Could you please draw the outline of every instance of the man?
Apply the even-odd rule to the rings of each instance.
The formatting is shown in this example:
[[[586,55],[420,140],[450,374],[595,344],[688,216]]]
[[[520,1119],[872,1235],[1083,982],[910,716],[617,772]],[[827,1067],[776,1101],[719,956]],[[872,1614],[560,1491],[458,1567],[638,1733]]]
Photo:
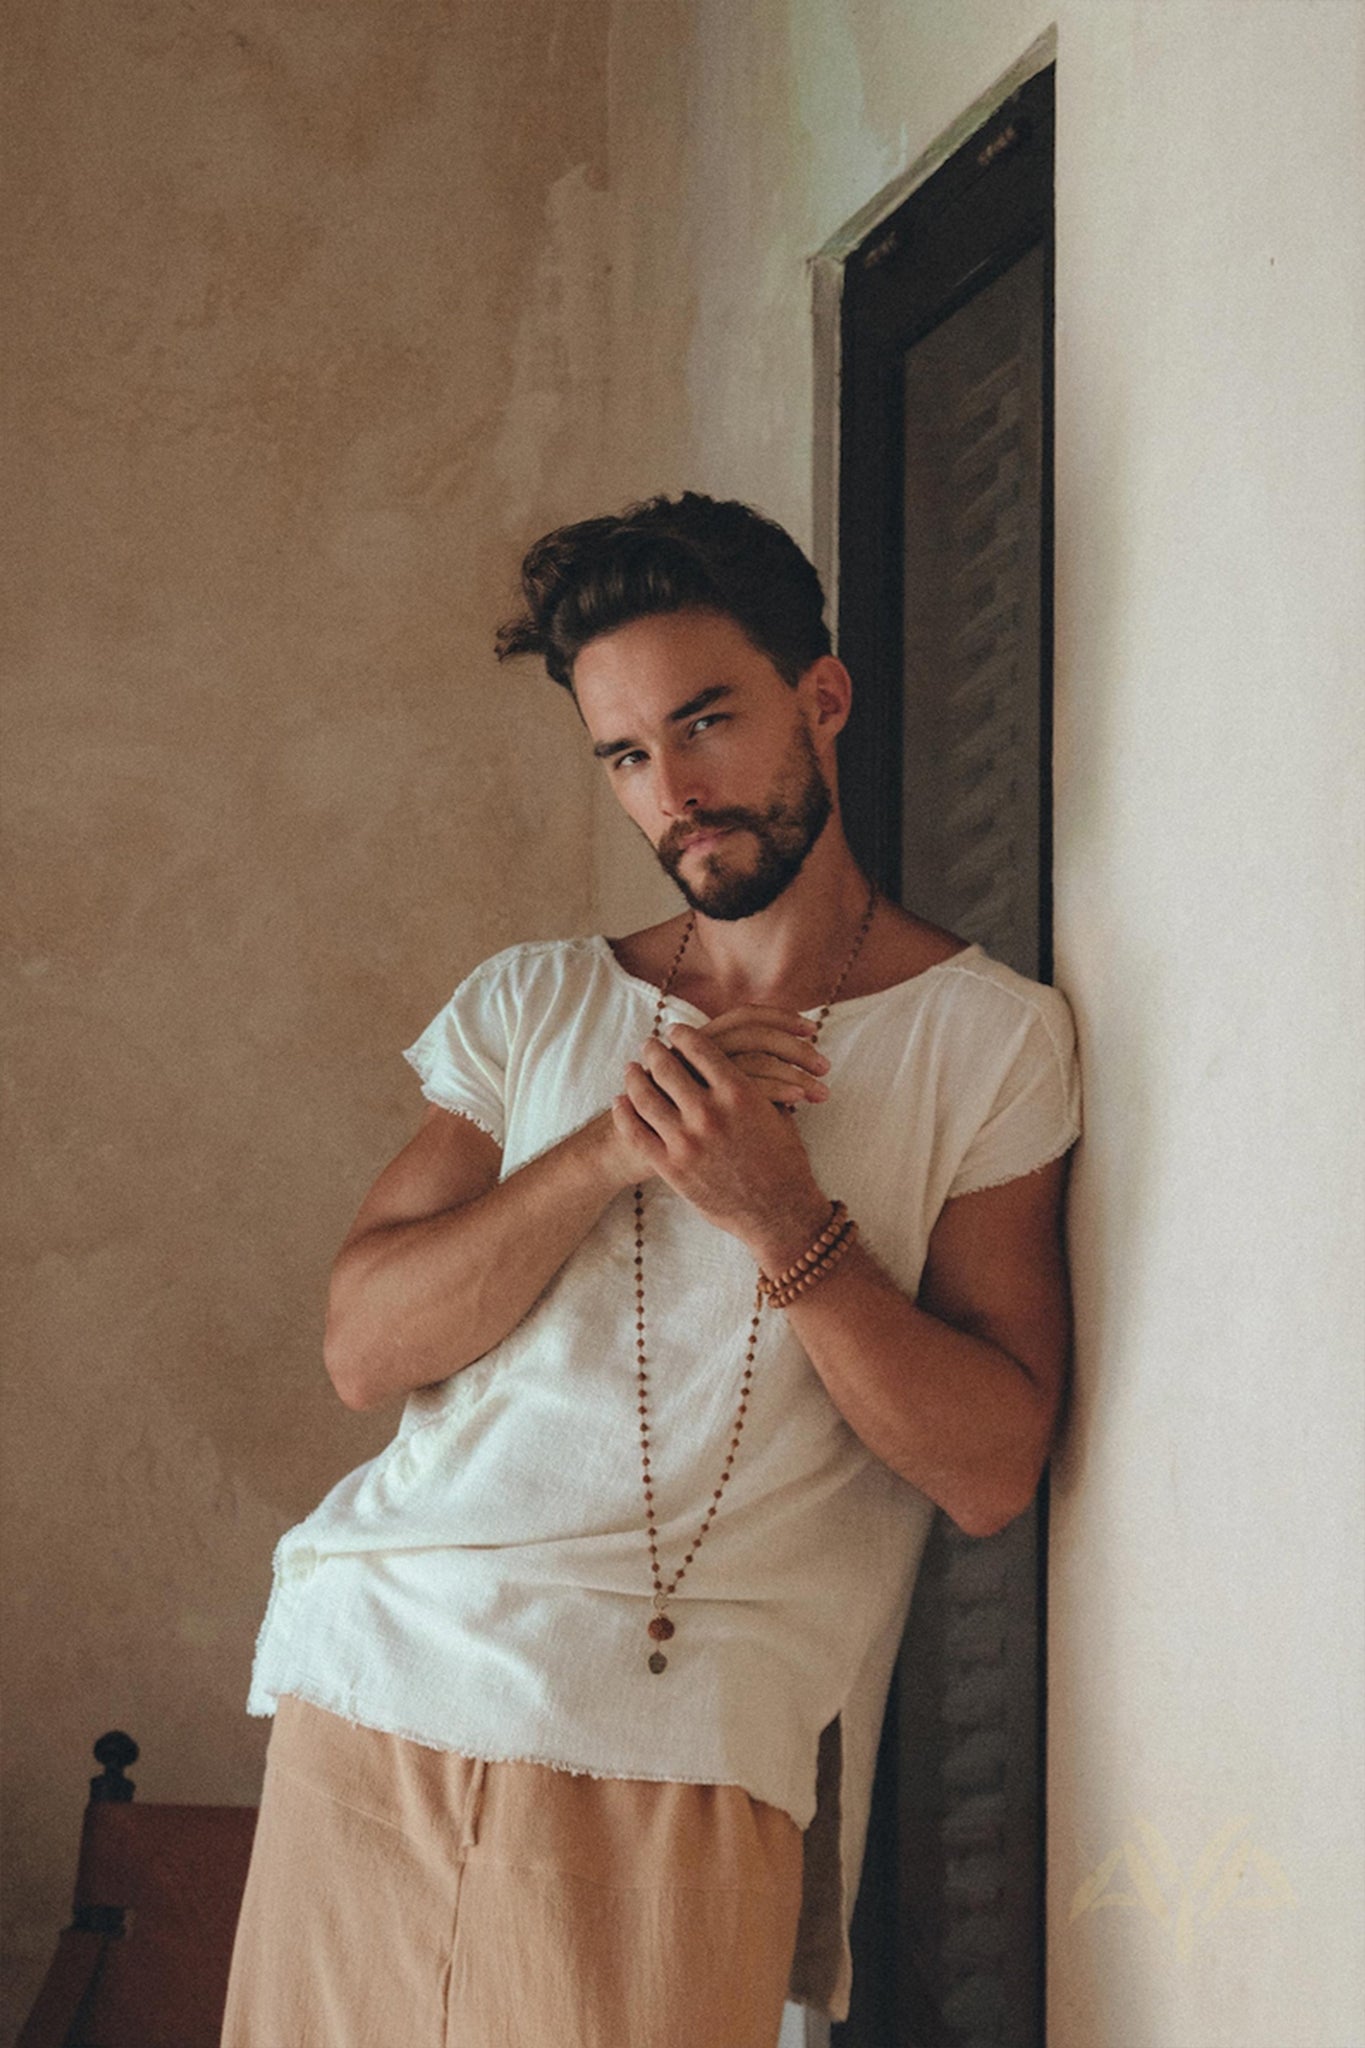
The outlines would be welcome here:
[[[1068,1310],[1059,1224],[1066,1154],[1077,1132],[1074,1056],[1064,1001],[879,897],[856,867],[841,825],[834,745],[849,713],[851,680],[830,649],[817,577],[788,535],[747,508],[687,493],[547,535],[524,564],[525,613],[501,633],[500,654],[538,653],[573,698],[611,787],[685,897],[684,913],[627,937],[520,945],[475,970],[409,1053],[429,1100],[424,1124],[368,1194],[334,1269],[325,1359],[342,1400],[360,1410],[406,1395],[399,1436],[281,1543],[250,1704],[278,1716],[230,1994],[226,2042],[618,2048],[773,2048],[786,1989],[836,2014],[847,2008],[847,1942],[880,1709],[934,1504],[972,1534],[998,1530],[1029,1503],[1048,1452],[1067,1355]]]

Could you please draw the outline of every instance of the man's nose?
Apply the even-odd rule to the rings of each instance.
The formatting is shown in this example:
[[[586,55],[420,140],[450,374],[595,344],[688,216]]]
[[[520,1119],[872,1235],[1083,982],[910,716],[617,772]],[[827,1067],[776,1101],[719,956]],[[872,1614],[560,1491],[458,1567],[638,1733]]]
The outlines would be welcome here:
[[[657,763],[656,782],[656,800],[662,813],[669,818],[681,817],[703,805],[705,794],[701,778],[695,766],[684,761],[665,761]]]

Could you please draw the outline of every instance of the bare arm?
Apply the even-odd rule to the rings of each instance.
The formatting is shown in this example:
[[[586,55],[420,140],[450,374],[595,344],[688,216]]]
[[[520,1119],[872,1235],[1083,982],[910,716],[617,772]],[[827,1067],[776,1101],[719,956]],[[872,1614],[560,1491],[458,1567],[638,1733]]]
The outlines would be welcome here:
[[[932,1236],[918,1301],[909,1298],[860,1243],[818,1284],[785,1311],[834,1402],[859,1437],[877,1456],[935,1500],[968,1535],[993,1534],[1029,1506],[1049,1451],[1069,1354],[1069,1293],[1059,1226],[1067,1163],[1062,1159],[1027,1176],[946,1203]],[[793,1252],[789,1226],[767,1238],[765,1270],[782,1270],[822,1228],[829,1204],[820,1197],[810,1233]]]
[[[385,1170],[367,1196],[333,1266],[323,1356],[337,1392],[347,1407],[368,1409],[457,1372],[493,1347],[517,1325],[634,1171],[616,1142],[606,1113],[500,1182],[501,1154],[494,1140],[466,1119],[432,1105],[418,1133]]]
[[[992,1534],[1028,1506],[1047,1456],[1069,1352],[1069,1300],[1059,1225],[1067,1165],[1061,1160],[1033,1174],[947,1203],[933,1232],[918,1301],[912,1301],[860,1244],[785,1312],[843,1417],[873,1453],[937,1502],[968,1534]],[[796,1128],[709,1054],[684,1025],[672,1036],[688,1067],[662,1046],[647,1047],[614,1108],[619,1128],[644,1162],[718,1226],[738,1237],[770,1275],[784,1270],[815,1240],[829,1215],[830,1195],[818,1188]]]
[[[609,1110],[501,1181],[501,1153],[495,1141],[467,1119],[432,1105],[416,1135],[381,1174],[363,1203],[332,1270],[323,1358],[339,1397],[350,1408],[366,1410],[451,1376],[501,1342],[519,1324],[619,1190],[650,1175],[633,1150],[622,1143]],[[770,1103],[822,1098],[828,1091],[818,1076],[829,1064],[809,1043],[814,1026],[794,1013],[754,1006],[725,1013],[699,1033],[752,1082],[760,1100]]]

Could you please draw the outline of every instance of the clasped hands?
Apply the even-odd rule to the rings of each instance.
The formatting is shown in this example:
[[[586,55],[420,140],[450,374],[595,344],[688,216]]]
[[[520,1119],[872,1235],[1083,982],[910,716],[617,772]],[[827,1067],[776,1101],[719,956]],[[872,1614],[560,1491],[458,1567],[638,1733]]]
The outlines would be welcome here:
[[[784,1112],[803,1102],[822,1102],[830,1092],[822,1078],[830,1063],[814,1046],[815,1024],[795,1012],[755,1004],[726,1012],[700,1027],[678,1024],[665,1041],[650,1039],[626,1069],[624,1092],[615,1098],[610,1116],[628,1183],[658,1175],[711,1222],[745,1241],[756,1253],[805,1231],[810,1218],[826,1209],[793,1118]]]

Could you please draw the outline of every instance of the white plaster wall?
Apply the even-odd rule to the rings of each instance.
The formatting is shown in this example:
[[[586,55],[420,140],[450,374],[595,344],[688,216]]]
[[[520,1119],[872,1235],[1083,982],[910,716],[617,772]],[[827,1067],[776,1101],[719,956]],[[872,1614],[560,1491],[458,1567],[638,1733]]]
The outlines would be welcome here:
[[[1363,542],[1360,62],[1365,15],[1355,5],[1132,8],[1105,34],[1062,33],[1058,411],[1060,716],[1057,754],[1059,971],[1075,992],[1088,1054],[1092,1135],[1076,1185],[1076,1262],[1083,1321],[1076,1421],[1058,1470],[1052,1576],[1051,1949],[1055,2041],[1079,2046],[1102,2015],[1107,2043],[1354,2044],[1365,2038],[1362,1950],[1361,1538],[1360,713]],[[1106,1889],[1128,1903],[1069,1919],[1077,1883],[1122,1843],[1125,1862]],[[1155,1873],[1167,1920],[1139,1904],[1144,1872]]]
[[[1355,2048],[1365,2037],[1362,1889],[1362,1362],[1360,684],[1364,472],[1360,73],[1365,11],[1352,0],[1065,0],[1052,13],[1028,0],[765,0],[616,3],[611,62],[615,436],[606,469],[626,492],[687,484],[749,496],[810,538],[812,394],[808,258],[1055,22],[1058,37],[1057,968],[1081,1021],[1090,1111],[1072,1210],[1079,1339],[1075,1415],[1053,1482],[1051,1651],[1049,2048]],[[597,903],[610,925],[655,907],[656,885],[604,804],[597,819]]]

